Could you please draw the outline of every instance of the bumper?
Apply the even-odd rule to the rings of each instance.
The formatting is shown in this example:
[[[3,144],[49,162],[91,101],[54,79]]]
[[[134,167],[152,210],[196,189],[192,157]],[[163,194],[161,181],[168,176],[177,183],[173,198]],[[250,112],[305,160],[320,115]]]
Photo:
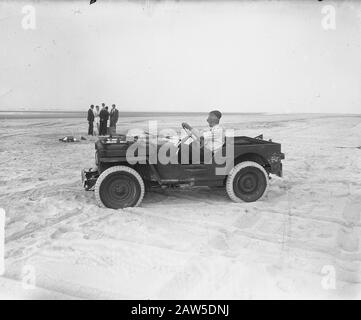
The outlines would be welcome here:
[[[93,189],[97,180],[99,176],[99,173],[97,168],[91,168],[89,169],[82,169],[81,172],[81,178],[84,189],[88,191]]]
[[[285,155],[282,153],[277,153],[268,159],[271,167],[271,171],[270,173],[274,174],[280,177],[284,176],[283,175],[283,168],[281,160],[285,159]]]
[[[281,161],[279,164],[274,166],[272,169],[272,173],[280,177],[283,177],[283,167]]]

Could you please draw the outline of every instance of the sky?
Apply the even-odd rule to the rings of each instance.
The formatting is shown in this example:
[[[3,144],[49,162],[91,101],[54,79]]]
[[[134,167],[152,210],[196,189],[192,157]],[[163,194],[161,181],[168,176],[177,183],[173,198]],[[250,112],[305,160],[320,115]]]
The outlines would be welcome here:
[[[361,1],[225,1],[113,1],[99,0],[90,6],[88,1],[0,1],[0,110],[86,110],[90,104],[114,103],[123,111],[203,112],[216,108],[226,112],[259,112],[290,113],[294,112],[341,113],[361,113]],[[335,29],[324,29],[325,14],[322,9],[326,5],[332,5],[335,10]],[[34,7],[35,29],[29,28],[28,5]]]

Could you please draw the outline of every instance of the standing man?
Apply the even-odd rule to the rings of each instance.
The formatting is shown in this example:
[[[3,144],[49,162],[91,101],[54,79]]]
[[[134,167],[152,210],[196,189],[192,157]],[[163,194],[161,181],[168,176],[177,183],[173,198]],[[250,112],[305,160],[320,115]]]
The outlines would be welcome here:
[[[104,104],[102,104],[102,108],[99,113],[99,135],[101,136],[103,135],[104,121],[104,116],[105,108]]]
[[[110,114],[108,110],[108,106],[105,107],[104,120],[104,135],[107,135],[108,133],[108,123]]]
[[[113,104],[112,107],[110,114],[110,120],[109,131],[110,135],[115,135],[116,133],[116,124],[118,120],[119,116],[119,113],[117,109],[115,104]]]
[[[100,123],[99,119],[101,118],[99,116],[100,112],[98,104],[95,108],[94,114],[95,118],[96,130],[96,134],[100,135],[100,129],[99,127]]]
[[[99,135],[106,135],[107,119],[107,112],[105,107],[105,103],[102,103],[102,109],[100,110],[99,117]]]
[[[94,105],[91,105],[88,111],[88,113],[87,120],[89,125],[88,128],[88,135],[93,135],[93,130],[94,114]]]
[[[99,117],[99,134],[100,136],[104,135],[104,121],[105,107],[103,103],[102,105],[102,109],[100,110]]]
[[[107,133],[107,122],[109,118],[109,116],[108,107],[104,107],[100,112],[99,116],[100,118],[100,135],[106,135]]]

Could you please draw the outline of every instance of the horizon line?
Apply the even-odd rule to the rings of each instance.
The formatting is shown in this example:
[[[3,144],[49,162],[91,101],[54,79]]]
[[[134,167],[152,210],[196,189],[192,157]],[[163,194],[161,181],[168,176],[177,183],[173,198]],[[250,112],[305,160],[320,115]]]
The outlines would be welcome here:
[[[329,112],[288,112],[270,111],[248,112],[236,112],[226,111],[221,113],[226,114],[331,114],[340,115],[344,114],[345,115],[361,115],[361,113]],[[14,110],[1,110],[0,108],[0,113],[11,113],[9,112],[18,113],[76,113],[82,113],[82,112],[86,113],[88,110],[88,108],[84,109],[72,110],[64,110],[60,111],[56,110],[18,110],[20,109]],[[154,113],[183,114],[207,114],[209,111],[136,111],[122,110],[118,109],[119,113],[133,113],[137,114],[146,113]]]

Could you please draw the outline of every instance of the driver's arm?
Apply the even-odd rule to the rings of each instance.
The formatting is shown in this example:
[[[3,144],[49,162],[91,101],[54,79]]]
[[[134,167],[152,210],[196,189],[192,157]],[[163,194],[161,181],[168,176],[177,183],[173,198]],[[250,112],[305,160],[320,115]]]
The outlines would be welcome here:
[[[194,136],[198,139],[201,139],[202,135],[201,131],[200,133],[196,128],[191,128],[191,131]]]
[[[191,131],[194,137],[195,135],[196,139],[197,140],[198,140],[201,148],[202,146],[203,148],[204,142],[204,138],[203,134],[199,132],[200,131],[194,128],[192,128]]]

